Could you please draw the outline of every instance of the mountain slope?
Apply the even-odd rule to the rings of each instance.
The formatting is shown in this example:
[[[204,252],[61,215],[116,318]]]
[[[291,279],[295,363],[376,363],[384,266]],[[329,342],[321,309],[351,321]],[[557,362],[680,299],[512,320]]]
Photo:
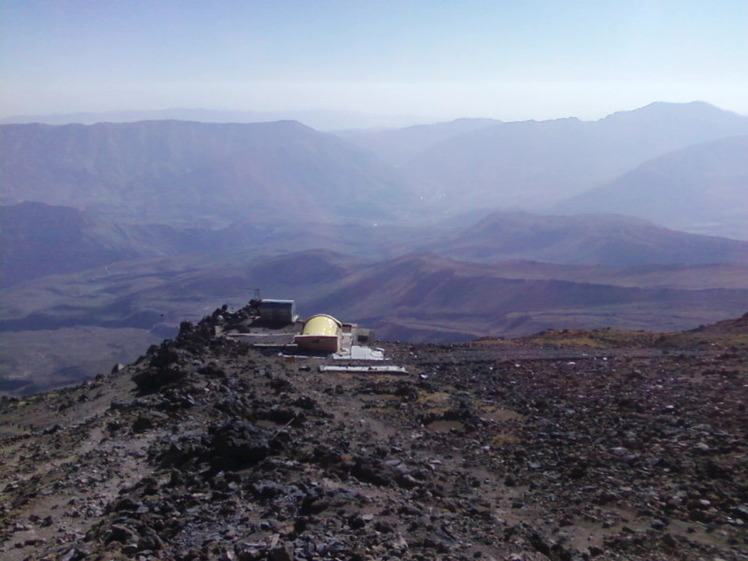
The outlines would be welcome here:
[[[244,305],[259,288],[263,297],[294,298],[300,314],[329,313],[378,328],[382,338],[412,341],[456,341],[488,335],[499,336],[523,335],[552,327],[597,327],[608,325],[636,329],[687,329],[729,317],[748,302],[748,265],[656,265],[629,267],[578,266],[516,261],[485,264],[468,263],[431,255],[409,255],[375,264],[323,249],[291,254],[260,257],[235,253],[177,256],[118,263],[73,274],[41,278],[0,291],[2,302],[0,360],[0,388],[49,387],[59,381],[92,376],[137,356],[143,339],[172,336],[181,320],[196,321],[223,303],[235,308]]]
[[[441,341],[467,340],[484,335],[514,336],[532,333],[553,326],[596,327],[606,325],[627,329],[683,329],[729,316],[731,309],[741,309],[748,300],[748,287],[733,289],[697,289],[643,288],[541,278],[530,279],[502,276],[501,266],[460,262],[428,254],[406,256],[362,269],[347,277],[324,296],[307,303],[306,309],[348,318],[376,327],[383,338],[391,340]],[[706,321],[694,321],[698,316],[709,317]]]
[[[613,212],[641,217],[670,227],[711,233],[730,232],[748,240],[748,136],[737,136],[685,148],[649,161],[611,182],[563,202],[557,209],[568,212]]]
[[[34,202],[25,202],[16,205],[0,206],[0,223],[2,227],[2,258],[3,274],[0,280],[0,286],[5,287],[48,275],[68,274],[127,260],[135,260],[149,257],[208,251],[211,247],[210,231],[188,227],[178,228],[156,224],[120,224],[107,221],[77,209]]]
[[[748,263],[748,242],[691,234],[665,229],[640,219],[613,215],[554,216],[515,212],[496,212],[490,214],[472,226],[444,234],[418,249],[437,252],[442,255],[470,261],[497,261],[509,259],[523,259],[556,263],[626,266],[652,264],[669,264]]]
[[[34,202],[26,202],[15,205],[0,206],[1,243],[0,250],[3,270],[0,287],[7,287],[48,275],[62,275],[131,260],[135,266],[144,259],[185,255],[190,260],[197,254],[209,256],[230,254],[229,260],[239,261],[321,248],[358,256],[367,259],[391,257],[397,245],[402,245],[409,235],[420,231],[411,226],[378,226],[365,223],[315,223],[305,222],[265,224],[247,219],[235,222],[224,228],[211,229],[180,225],[116,222],[77,209]]]
[[[698,102],[687,104],[671,104],[657,103],[635,111],[618,113],[594,122],[583,122],[576,119],[562,119],[551,121],[502,123],[464,134],[441,143],[413,158],[402,170],[418,189],[420,194],[439,208],[457,209],[503,207],[515,205],[535,207],[545,206],[560,199],[578,194],[614,179],[645,161],[690,145],[735,135],[748,134],[748,118]]]
[[[92,224],[84,213],[76,209],[35,203],[24,203],[17,205],[0,207],[0,223],[2,227],[2,276],[0,282],[3,287],[50,274],[63,274],[103,265],[132,256],[126,251],[119,251],[107,247],[86,233]]]
[[[138,221],[183,220],[224,223],[251,215],[254,221],[280,222],[298,219],[382,218],[392,216],[394,206],[410,201],[399,180],[385,168],[344,141],[293,122],[249,124],[212,124],[176,121],[150,121],[124,124],[102,123],[90,126],[8,125],[0,127],[3,148],[1,158],[5,202],[36,201],[73,207]]]

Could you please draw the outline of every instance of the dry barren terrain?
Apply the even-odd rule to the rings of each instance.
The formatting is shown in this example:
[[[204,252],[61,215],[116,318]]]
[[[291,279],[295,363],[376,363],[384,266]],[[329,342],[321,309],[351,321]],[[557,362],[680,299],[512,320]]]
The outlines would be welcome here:
[[[691,332],[662,334],[614,331],[549,331],[525,339],[478,341],[456,345],[384,345],[390,364],[403,366],[408,373],[332,372],[321,369],[329,359],[286,356],[214,333],[242,327],[244,312],[217,311],[198,325],[184,323],[177,338],[152,347],[133,365],[70,389],[0,401],[0,557],[7,560],[239,560],[243,561],[366,560],[732,560],[748,559],[748,492],[745,403],[748,384],[748,316]]]

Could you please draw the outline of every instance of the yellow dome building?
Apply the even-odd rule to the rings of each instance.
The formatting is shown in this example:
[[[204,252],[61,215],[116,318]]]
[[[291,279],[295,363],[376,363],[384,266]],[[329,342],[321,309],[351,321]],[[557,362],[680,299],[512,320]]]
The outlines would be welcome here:
[[[321,314],[310,317],[305,323],[302,332],[294,338],[294,342],[301,348],[309,350],[321,351],[334,353],[340,351],[342,332],[342,323],[335,318],[325,314]]]

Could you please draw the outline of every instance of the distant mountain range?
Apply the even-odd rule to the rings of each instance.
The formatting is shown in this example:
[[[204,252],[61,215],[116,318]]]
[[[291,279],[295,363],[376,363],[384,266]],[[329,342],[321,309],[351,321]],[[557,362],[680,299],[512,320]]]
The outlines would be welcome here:
[[[572,119],[538,122],[532,121],[495,124],[452,137],[435,145],[429,146],[402,165],[402,171],[417,193],[439,208],[446,206],[452,209],[489,208],[520,206],[527,208],[546,208],[552,203],[581,193],[613,180],[646,161],[689,146],[730,136],[748,134],[748,117],[726,112],[704,103],[692,103],[682,105],[656,104],[634,111],[615,114],[595,122],[586,122]],[[383,157],[393,158],[386,152]]]
[[[10,378],[39,377],[57,383],[87,376],[118,361],[131,361],[145,342],[172,335],[178,323],[226,303],[240,307],[261,288],[263,296],[294,298],[301,314],[330,313],[377,328],[383,337],[417,341],[449,341],[481,336],[513,336],[553,327],[618,327],[632,329],[686,329],[744,313],[748,299],[748,241],[700,235],[663,227],[748,239],[748,119],[702,103],[656,104],[589,123],[576,120],[510,123],[473,119],[398,129],[327,134],[293,121],[248,124],[206,123],[171,120],[87,125],[8,124],[0,126],[2,262],[0,367]]]
[[[456,213],[512,207],[569,213],[594,212],[629,214],[690,231],[745,238],[745,171],[748,118],[696,102],[688,104],[656,104],[589,123],[571,119],[507,123],[474,119],[388,130],[348,132],[337,138],[294,122],[227,124],[168,121],[57,126],[26,124],[0,126],[3,149],[0,161],[4,189],[2,203],[33,201],[72,207],[121,220],[222,225],[250,217],[252,222],[341,221],[366,220],[392,222],[440,217]]]
[[[348,111],[324,110],[272,111],[215,110],[205,109],[173,108],[175,109],[130,111],[86,112],[62,114],[17,115],[0,120],[1,124],[40,123],[53,125],[111,123],[126,123],[139,121],[166,120],[175,120],[211,123],[259,123],[290,120],[297,121],[318,130],[325,131],[390,127],[404,127],[418,123],[426,123],[434,120],[427,117],[411,115],[386,115]]]
[[[352,218],[391,217],[395,209],[411,204],[408,191],[394,174],[357,149],[339,139],[292,121],[258,124],[211,124],[175,121],[160,121],[121,124],[73,125],[2,125],[0,131],[3,148],[0,163],[4,186],[3,203],[33,201],[69,206],[116,218],[144,222],[160,221],[223,224],[250,216],[257,221],[274,222],[291,221],[314,216],[329,221],[343,216]]]

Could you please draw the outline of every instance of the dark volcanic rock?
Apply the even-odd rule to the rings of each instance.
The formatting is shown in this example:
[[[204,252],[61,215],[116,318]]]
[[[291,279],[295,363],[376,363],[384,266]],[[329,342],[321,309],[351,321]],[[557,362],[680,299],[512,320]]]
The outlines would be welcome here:
[[[241,423],[230,422],[210,429],[208,445],[205,454],[213,469],[217,471],[238,469],[248,467],[258,463],[270,453],[270,435],[269,431],[261,429],[247,422]]]
[[[699,561],[703,559],[744,560],[748,537],[748,458],[745,403],[748,399],[748,349],[732,330],[723,334],[732,349],[692,347],[666,351],[640,344],[642,335],[620,335],[638,342],[593,349],[562,346],[523,342],[481,342],[457,345],[386,345],[387,354],[409,374],[339,374],[319,371],[316,359],[286,359],[213,334],[217,324],[238,324],[245,319],[222,308],[197,325],[183,325],[177,338],[151,349],[142,361],[89,384],[24,399],[0,400],[0,462],[0,559],[11,561],[46,559],[135,559],[288,561],[379,560],[554,560]]]

